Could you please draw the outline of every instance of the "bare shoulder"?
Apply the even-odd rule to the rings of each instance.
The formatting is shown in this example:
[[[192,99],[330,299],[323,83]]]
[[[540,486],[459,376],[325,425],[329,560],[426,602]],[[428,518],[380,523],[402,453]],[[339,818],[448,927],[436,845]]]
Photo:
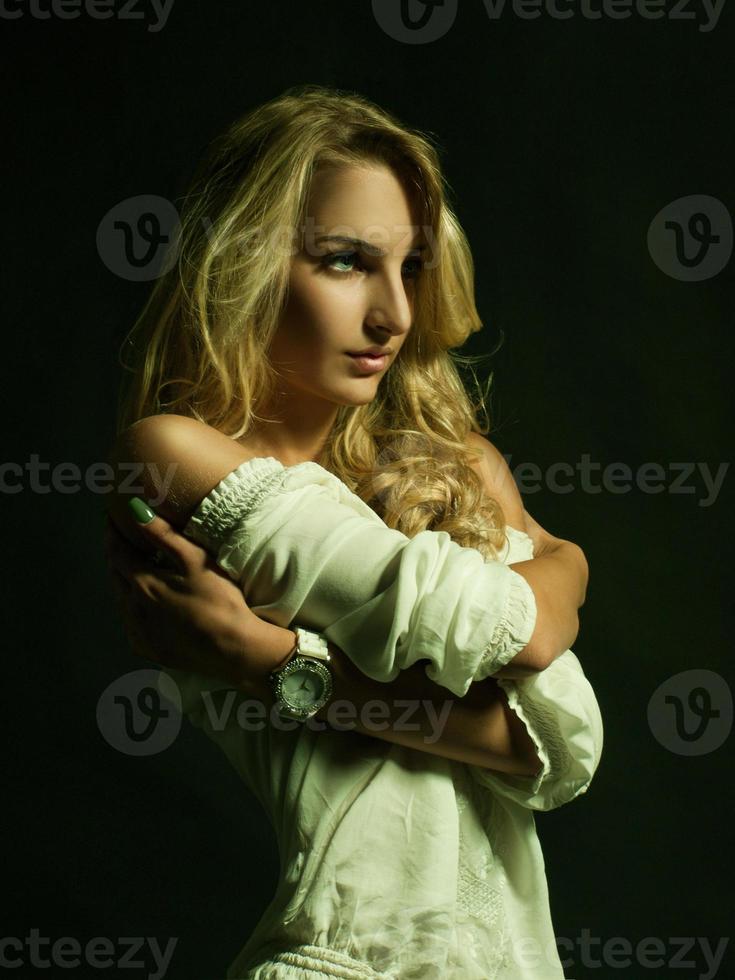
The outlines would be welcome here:
[[[116,439],[114,450],[124,447],[133,449],[139,453],[153,454],[166,451],[172,448],[182,448],[191,443],[198,447],[209,442],[216,443],[222,440],[233,441],[212,427],[191,417],[168,413],[148,416],[137,421],[122,432]]]
[[[117,437],[107,457],[115,471],[115,492],[109,495],[108,510],[115,519],[120,517],[129,497],[135,495],[147,500],[156,512],[177,526],[183,526],[201,501],[224,477],[255,455],[237,442],[210,426],[190,417],[170,414],[158,414],[138,420]]]
[[[480,477],[488,495],[499,501],[502,507],[507,524],[519,530],[525,530],[524,508],[521,496],[506,460],[497,448],[485,437],[478,433],[470,432],[466,440],[466,445],[478,454],[476,461],[471,461],[470,464]]]

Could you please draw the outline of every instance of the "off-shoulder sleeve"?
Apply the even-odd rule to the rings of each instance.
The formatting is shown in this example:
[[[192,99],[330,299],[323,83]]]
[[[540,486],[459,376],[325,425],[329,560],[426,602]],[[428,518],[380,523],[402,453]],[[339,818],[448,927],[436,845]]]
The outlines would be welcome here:
[[[559,807],[587,791],[600,761],[603,745],[603,727],[599,706],[592,687],[574,653],[569,649],[543,671],[530,677],[516,680],[499,677],[497,681],[507,694],[509,705],[524,723],[536,747],[542,765],[536,776],[525,776],[503,773],[475,766],[468,767],[478,783],[530,809],[546,811]]]
[[[324,632],[368,677],[389,683],[418,660],[428,660],[427,677],[461,697],[474,681],[483,679],[509,662],[529,641],[535,625],[536,607],[533,593],[524,578],[500,561],[488,561],[477,549],[459,547],[446,532],[423,531],[411,538],[388,526],[335,476],[312,461],[287,468],[270,457],[251,459],[226,476],[200,504],[183,531],[216,556],[217,563],[242,586],[249,605],[258,616],[285,627],[293,623]]]

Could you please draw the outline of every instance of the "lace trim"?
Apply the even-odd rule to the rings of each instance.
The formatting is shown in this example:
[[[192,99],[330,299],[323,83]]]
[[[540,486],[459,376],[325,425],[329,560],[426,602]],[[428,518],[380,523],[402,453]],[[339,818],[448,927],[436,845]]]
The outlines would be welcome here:
[[[183,530],[185,534],[206,548],[217,548],[224,532],[233,526],[237,520],[247,516],[260,502],[263,498],[281,486],[285,480],[286,467],[273,457],[256,457],[239,465],[236,469],[223,478],[201,502]]]
[[[474,676],[475,682],[484,679],[504,666],[528,644],[535,628],[537,612],[535,597],[531,588],[525,579],[517,573],[511,571],[510,587],[503,614],[495,626],[489,643],[482,653],[480,662]]]
[[[466,917],[477,920],[492,929],[493,941],[492,950],[483,947],[480,953],[488,980],[493,980],[509,963],[509,947],[510,937],[504,895],[508,882],[502,855],[507,843],[504,818],[491,795],[483,794],[478,800],[473,783],[467,784],[467,774],[462,772],[462,784],[467,789],[455,788],[455,795],[459,817],[459,854],[457,892],[457,910]],[[471,942],[473,933],[466,935],[466,941]],[[470,842],[473,838],[477,842],[474,847]]]
[[[461,863],[458,872],[458,887],[457,898],[459,908],[468,915],[478,919],[489,926],[495,926],[498,921],[504,914],[503,903],[500,893],[489,885],[486,880],[488,869],[481,866],[477,872],[472,871],[465,863]]]

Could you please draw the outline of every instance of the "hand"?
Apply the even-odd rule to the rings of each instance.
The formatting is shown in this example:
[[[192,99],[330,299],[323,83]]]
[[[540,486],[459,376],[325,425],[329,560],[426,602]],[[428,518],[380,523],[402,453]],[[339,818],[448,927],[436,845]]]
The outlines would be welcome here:
[[[589,566],[583,548],[568,540],[559,538],[551,534],[539,525],[524,508],[525,531],[532,538],[534,549],[534,559],[543,555],[560,554],[561,548],[572,555],[578,566],[582,592],[579,602],[579,607],[584,603],[589,577]]]
[[[237,687],[243,687],[247,681],[248,655],[244,638],[250,625],[258,618],[249,608],[241,590],[200,546],[177,532],[164,518],[157,516],[147,525],[136,524],[131,515],[130,524],[135,526],[123,534],[108,515],[105,532],[105,548],[111,582],[133,654],[161,665],[223,679]],[[147,543],[150,550],[144,551],[129,542],[134,536]],[[157,549],[164,554],[164,562],[156,565],[152,556]]]

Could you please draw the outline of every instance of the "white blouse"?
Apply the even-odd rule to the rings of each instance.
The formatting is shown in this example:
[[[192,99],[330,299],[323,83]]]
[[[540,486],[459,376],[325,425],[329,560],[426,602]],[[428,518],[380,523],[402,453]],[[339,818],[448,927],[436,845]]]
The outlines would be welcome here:
[[[513,775],[440,757],[364,735],[292,722],[273,725],[246,695],[213,678],[168,668],[159,672],[160,691],[221,748],[271,819],[279,849],[281,869],[276,893],[227,973],[228,980],[314,980],[325,977],[405,980],[564,980],[555,942],[544,865],[532,811],[555,809],[587,791],[602,755],[603,729],[597,700],[576,656],[569,649],[541,673],[519,680],[496,678],[534,741],[542,766],[536,776]],[[424,531],[410,538],[389,527],[335,476],[312,461],[289,467],[270,457],[251,459],[226,476],[201,503],[183,531],[217,557],[218,564],[241,585],[252,611],[271,622],[320,630],[371,678],[388,682],[419,659],[429,660],[426,675],[458,696],[508,662],[530,641],[537,610],[529,585],[507,565],[534,557],[531,538],[509,527],[503,560],[490,561],[475,549],[459,547],[446,532]]]

